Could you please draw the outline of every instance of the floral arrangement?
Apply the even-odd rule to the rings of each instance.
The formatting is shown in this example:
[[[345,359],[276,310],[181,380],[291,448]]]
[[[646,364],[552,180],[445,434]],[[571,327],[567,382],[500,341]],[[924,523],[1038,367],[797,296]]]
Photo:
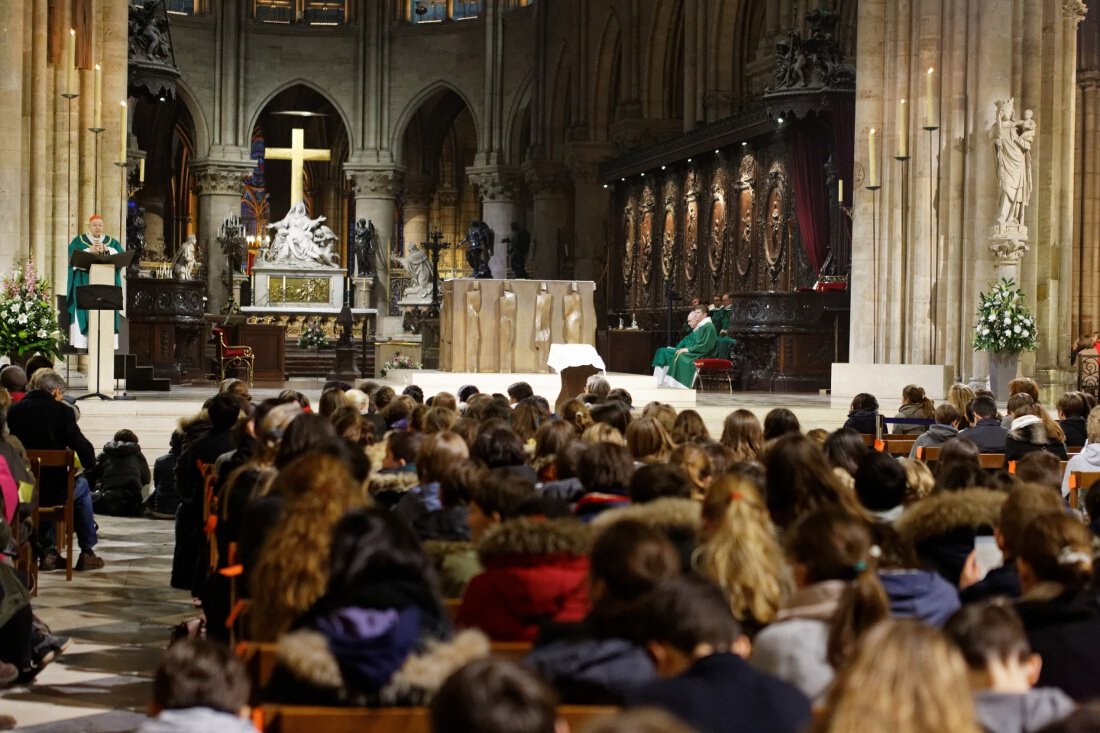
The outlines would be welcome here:
[[[413,358],[398,351],[393,356],[389,361],[385,362],[381,368],[380,373],[381,377],[385,377],[390,369],[419,369],[423,368],[422,363],[415,361]]]
[[[314,322],[306,325],[303,329],[299,337],[298,344],[300,348],[313,349],[318,351],[322,349],[330,346],[329,340],[319,324]]]
[[[1037,337],[1035,319],[1024,303],[1024,294],[1013,279],[1002,278],[1001,282],[994,284],[988,293],[979,293],[979,305],[972,345],[976,350],[1012,352],[1031,351],[1037,350]]]
[[[0,353],[24,355],[38,353],[57,358],[60,353],[61,334],[55,310],[51,303],[51,287],[48,279],[38,277],[35,261],[31,258],[14,266],[11,272],[3,277],[0,304]]]

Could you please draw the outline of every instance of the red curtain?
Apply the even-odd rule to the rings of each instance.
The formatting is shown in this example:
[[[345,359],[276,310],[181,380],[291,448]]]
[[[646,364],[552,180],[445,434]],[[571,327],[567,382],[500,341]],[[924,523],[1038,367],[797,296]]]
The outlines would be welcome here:
[[[825,167],[829,152],[829,141],[821,125],[814,117],[795,122],[794,139],[791,160],[791,174],[798,224],[805,253],[815,273],[819,273],[828,254],[829,244],[829,216],[827,208],[826,171]]]

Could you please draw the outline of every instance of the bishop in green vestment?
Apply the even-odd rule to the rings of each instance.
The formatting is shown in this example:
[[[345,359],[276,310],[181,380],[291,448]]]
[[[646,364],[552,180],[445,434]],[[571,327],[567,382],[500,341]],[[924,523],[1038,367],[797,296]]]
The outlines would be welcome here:
[[[711,319],[703,308],[692,309],[688,316],[688,324],[693,330],[674,347],[663,347],[658,349],[653,359],[654,375],[658,380],[658,385],[679,388],[691,388],[695,375],[694,360],[712,356],[717,345],[717,331]]]
[[[88,312],[77,308],[75,288],[89,283],[89,271],[80,269],[73,269],[70,264],[67,291],[68,297],[68,310],[70,321],[69,341],[72,346],[79,349],[88,347],[87,331],[88,327]],[[89,250],[104,254],[120,254],[124,249],[119,241],[104,233],[104,222],[100,215],[96,214],[89,218],[88,231],[73,238],[68,247],[70,261],[74,252],[80,250]],[[116,269],[115,278],[115,286],[121,286],[121,277]],[[115,329],[117,342],[118,316],[116,312],[115,317]]]

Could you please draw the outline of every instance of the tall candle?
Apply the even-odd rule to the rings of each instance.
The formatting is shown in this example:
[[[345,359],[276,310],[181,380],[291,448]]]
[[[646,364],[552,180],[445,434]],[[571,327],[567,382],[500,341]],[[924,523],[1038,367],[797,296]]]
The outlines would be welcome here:
[[[145,179],[145,166],[146,160],[142,157],[139,161],[139,183],[144,183]]]
[[[876,151],[876,130],[872,127],[869,132],[868,143],[868,186],[878,186],[877,156]]]
[[[120,145],[118,162],[125,164],[127,160],[127,144],[128,140],[127,129],[127,105],[126,101],[120,101],[121,112],[120,129]]]
[[[907,104],[905,99],[901,99],[898,108],[898,133],[896,154],[895,157],[899,159],[905,159],[909,157],[908,147],[909,127],[909,120]]]
[[[925,127],[934,129],[938,127],[938,116],[936,112],[936,101],[934,95],[934,83],[935,71],[931,66],[926,73],[926,114]]]
[[[844,183],[843,179],[838,179],[838,199],[839,203],[843,204],[844,200]]]
[[[100,64],[96,64],[94,68],[94,117],[93,128],[97,129],[103,129],[102,118],[102,69]]]
[[[75,29],[70,29],[70,34],[67,40],[66,49],[66,86],[65,93],[68,95],[77,95],[76,70],[75,50],[76,40],[75,42],[76,33]]]

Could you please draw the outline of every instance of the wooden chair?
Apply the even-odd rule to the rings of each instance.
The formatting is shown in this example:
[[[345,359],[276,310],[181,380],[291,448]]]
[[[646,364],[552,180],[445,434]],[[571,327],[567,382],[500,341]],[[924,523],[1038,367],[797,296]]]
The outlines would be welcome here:
[[[228,345],[225,329],[221,326],[215,325],[212,329],[212,333],[216,341],[218,352],[218,358],[220,370],[220,378],[225,380],[227,368],[231,366],[245,368],[247,372],[247,382],[251,387],[253,380],[254,356],[252,348],[246,345]]]
[[[921,460],[928,464],[930,464],[938,462],[941,450],[941,446],[922,446],[917,448],[916,456],[917,460]]]
[[[32,519],[36,537],[43,522],[55,522],[57,550],[65,553],[66,563],[66,580],[71,582],[73,570],[73,535],[75,530],[74,519],[75,455],[70,448],[61,450],[28,450],[27,454],[32,466],[34,482],[32,498]],[[63,468],[67,471],[66,497],[62,505],[42,506],[40,502],[41,472],[45,468]],[[37,592],[37,581],[35,587]]]
[[[1004,467],[1005,463],[1005,457],[1003,453],[983,453],[979,455],[980,462],[983,469],[999,469]]]
[[[1069,502],[1072,509],[1079,509],[1081,504],[1080,498],[1082,493],[1092,487],[1095,482],[1100,480],[1100,472],[1092,472],[1074,471],[1070,473],[1069,488],[1070,489]]]
[[[730,359],[710,357],[697,359],[693,362],[696,370],[693,386],[698,385],[704,387],[708,379],[724,380],[728,384],[729,393],[733,395],[733,380],[735,376],[734,362]]]
[[[29,515],[24,508],[31,508],[31,503],[18,506],[15,513],[15,524],[12,528],[18,552],[15,561],[15,568],[27,588],[31,591],[32,595],[37,595],[38,579],[38,564],[35,558],[33,530],[28,529],[25,520]],[[36,476],[40,469],[40,460],[35,458],[29,460],[32,477]]]
[[[353,733],[429,733],[431,729],[428,709],[423,707],[403,708],[394,707],[374,708],[350,708],[303,706],[264,705],[258,711],[256,718],[257,727],[266,733]],[[558,715],[569,724],[570,730],[579,730],[591,721],[616,714],[619,708],[608,706],[584,706],[564,705],[557,708]]]
[[[273,675],[276,665],[276,651],[277,645],[273,643],[249,642],[239,642],[235,647],[236,654],[244,664],[251,684],[251,693],[250,704],[259,705],[262,699],[261,695]]]

